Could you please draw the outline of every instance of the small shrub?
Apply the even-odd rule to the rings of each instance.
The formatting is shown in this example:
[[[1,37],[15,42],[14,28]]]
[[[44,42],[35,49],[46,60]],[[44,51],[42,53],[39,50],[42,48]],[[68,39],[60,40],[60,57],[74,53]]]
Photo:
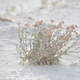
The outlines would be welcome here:
[[[41,2],[44,6],[45,5],[47,4],[47,0],[41,0]]]
[[[67,2],[67,0],[55,0],[51,2],[52,6],[55,7],[65,7]]]
[[[47,24],[42,22],[44,21],[40,21],[36,22],[33,26],[28,25],[30,24],[25,24],[24,27],[20,27],[20,24],[19,27],[18,35],[19,37],[19,45],[17,46],[17,50],[20,55],[21,60],[22,58],[22,63],[25,63],[23,62],[28,61],[29,65],[32,64],[39,65],[43,65],[47,64],[50,65],[57,62],[61,57],[63,55],[68,54],[78,49],[79,47],[80,46],[76,46],[80,39],[80,35],[77,33],[75,29],[78,26],[72,25],[68,26],[65,28],[62,27],[62,24],[65,22],[61,21],[56,27],[53,23],[55,21],[51,20],[51,24]],[[75,46],[77,47],[74,47]]]

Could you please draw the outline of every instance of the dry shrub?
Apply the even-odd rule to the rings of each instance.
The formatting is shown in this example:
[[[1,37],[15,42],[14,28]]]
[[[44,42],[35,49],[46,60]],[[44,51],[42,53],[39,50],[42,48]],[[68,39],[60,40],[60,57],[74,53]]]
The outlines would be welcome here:
[[[52,0],[51,4],[52,4],[53,7],[65,7],[67,2],[67,0]]]
[[[73,52],[79,48],[79,46],[76,46],[77,44],[80,40],[80,35],[76,32],[75,28],[78,26],[72,25],[68,26],[65,28],[61,27],[63,26],[61,25],[65,23],[62,21],[56,26],[52,23],[55,21],[51,20],[51,24],[47,24],[42,22],[44,21],[39,21],[34,24],[33,26],[28,25],[30,24],[25,24],[24,27],[21,27],[19,24],[19,29],[18,33],[19,39],[19,45],[17,46],[17,50],[20,55],[20,57],[22,60],[21,64],[22,63],[25,63],[23,62],[28,61],[29,65],[32,64],[39,65],[43,65],[47,64],[50,65],[54,63],[58,62],[62,55],[68,54],[72,52]],[[77,47],[74,47],[75,46]]]
[[[41,2],[44,6],[45,5],[47,4],[47,0],[41,0]]]

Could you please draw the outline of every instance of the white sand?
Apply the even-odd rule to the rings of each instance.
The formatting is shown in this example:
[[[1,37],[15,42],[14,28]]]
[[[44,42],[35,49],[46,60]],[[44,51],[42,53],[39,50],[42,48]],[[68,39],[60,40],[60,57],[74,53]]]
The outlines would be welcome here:
[[[65,23],[65,25],[74,24],[78,25],[79,27],[77,30],[80,34],[80,1],[78,0],[68,0],[68,1],[65,7],[64,3],[63,5],[56,6],[55,8],[51,6],[50,2],[48,2],[47,6],[46,4],[42,10],[41,6],[42,8],[42,3],[41,5],[40,0],[0,0],[0,18],[5,19],[5,18],[10,20],[13,22],[11,22],[7,20],[5,21],[0,19],[0,80],[80,80],[80,61],[79,63],[80,57],[80,52],[69,55],[63,57],[60,63],[61,64],[55,65],[55,64],[50,66],[46,65],[42,66],[36,66],[20,65],[18,64],[20,61],[19,55],[16,50],[16,46],[14,45],[18,44],[18,40],[19,40],[17,35],[17,31],[18,27],[17,23],[20,23],[22,26],[24,23],[28,23],[32,24],[37,21],[40,20],[42,20],[47,23],[50,23],[50,21],[48,20],[53,19],[55,22],[55,24],[58,24],[62,19]],[[15,10],[12,10],[11,7],[15,7]],[[76,63],[77,61],[77,64],[73,64]],[[52,0],[48,0],[50,1]]]

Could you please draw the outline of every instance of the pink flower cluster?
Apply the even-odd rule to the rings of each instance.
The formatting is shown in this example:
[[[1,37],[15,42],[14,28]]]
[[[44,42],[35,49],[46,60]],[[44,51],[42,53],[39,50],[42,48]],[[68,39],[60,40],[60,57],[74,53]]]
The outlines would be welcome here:
[[[67,30],[72,29],[74,29],[78,26],[72,25],[68,25],[70,26],[67,26],[66,30],[67,28]]]

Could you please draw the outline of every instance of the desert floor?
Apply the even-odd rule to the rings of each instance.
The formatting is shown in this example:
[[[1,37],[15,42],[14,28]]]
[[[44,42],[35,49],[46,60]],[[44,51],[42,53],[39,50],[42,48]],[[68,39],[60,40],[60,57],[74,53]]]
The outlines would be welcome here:
[[[42,20],[46,23],[50,23],[50,19],[52,19],[54,20],[54,24],[58,24],[62,19],[65,23],[65,25],[69,25],[71,24],[78,25],[78,29],[76,29],[80,35],[80,0],[69,0],[65,3],[60,3],[60,4],[56,6],[52,6],[51,3],[52,0],[48,0],[48,3],[46,5],[42,5],[40,1],[41,0],[0,0],[0,80],[80,80],[80,61],[79,63],[80,57],[80,52],[76,53],[75,53],[68,55],[63,56],[63,57],[60,63],[59,64],[55,64],[50,66],[46,65],[40,66],[32,66],[34,65],[29,66],[25,64],[26,65],[19,65],[20,60],[19,55],[16,50],[16,45],[17,45],[19,40],[18,37],[18,27],[20,27],[16,24],[19,23],[22,25],[24,25],[26,23],[30,23],[31,25],[35,23],[37,21]]]

